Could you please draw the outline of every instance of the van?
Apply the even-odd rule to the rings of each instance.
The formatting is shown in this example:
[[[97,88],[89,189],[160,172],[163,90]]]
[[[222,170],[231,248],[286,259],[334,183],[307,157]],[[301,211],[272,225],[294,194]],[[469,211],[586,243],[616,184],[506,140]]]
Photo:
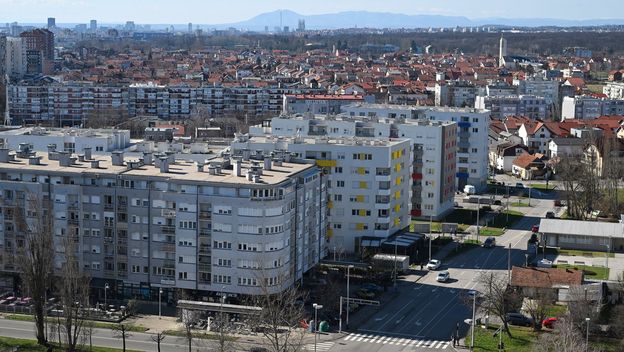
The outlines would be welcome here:
[[[471,195],[472,194],[476,194],[476,188],[474,186],[470,185],[465,185],[464,190],[463,190],[465,194]]]

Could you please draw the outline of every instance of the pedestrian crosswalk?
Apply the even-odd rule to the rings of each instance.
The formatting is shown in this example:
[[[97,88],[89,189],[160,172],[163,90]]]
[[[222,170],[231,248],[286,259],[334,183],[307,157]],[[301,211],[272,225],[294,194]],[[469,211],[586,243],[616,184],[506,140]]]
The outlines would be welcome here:
[[[426,339],[414,339],[404,338],[374,334],[369,334],[351,333],[344,338],[345,341],[372,343],[387,345],[406,346],[422,348],[441,349],[446,349],[449,345],[451,341],[445,341]]]
[[[317,342],[316,345],[316,351],[318,352],[326,352],[330,350],[334,345],[336,343],[332,342]],[[315,347],[314,343],[310,343],[305,345],[305,350],[312,352],[314,352],[315,351]]]

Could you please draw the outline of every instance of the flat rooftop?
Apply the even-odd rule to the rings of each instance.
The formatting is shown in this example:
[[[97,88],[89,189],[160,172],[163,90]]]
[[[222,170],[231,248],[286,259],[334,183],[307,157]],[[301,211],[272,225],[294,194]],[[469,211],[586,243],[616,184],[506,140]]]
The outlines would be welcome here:
[[[199,171],[195,162],[177,160],[169,166],[168,172],[163,172],[153,163],[149,165],[143,165],[140,159],[124,157],[124,165],[113,165],[111,156],[94,155],[93,159],[82,162],[77,159],[71,166],[61,166],[59,160],[50,160],[47,153],[39,153],[40,160],[38,165],[31,165],[28,158],[16,158],[12,161],[6,162],[0,162],[0,172],[6,172],[42,174],[54,176],[79,176],[91,177],[95,175],[110,176],[122,175],[131,178],[192,184],[203,183],[214,183],[240,185],[279,184],[299,173],[314,169],[315,164],[295,163],[289,163],[283,162],[279,167],[272,161],[271,170],[263,170],[264,161],[258,160],[241,161],[241,176],[236,176],[232,168],[221,168],[219,173],[215,174],[209,173],[209,165],[223,165],[225,158],[216,158],[205,162],[204,171]],[[262,169],[259,183],[249,180],[245,176],[252,166]],[[92,161],[99,161],[99,166],[95,168],[91,166]],[[129,164],[135,164],[132,169]],[[233,160],[229,160],[232,165]]]
[[[360,109],[382,109],[395,110],[410,111],[414,110],[425,111],[433,111],[452,112],[475,113],[482,113],[488,111],[474,108],[447,107],[427,106],[403,105],[394,104],[376,103],[353,103],[343,107],[343,111],[351,108]]]
[[[247,139],[241,140],[234,140],[235,143],[244,143],[248,142],[255,143],[268,143],[285,142],[291,144],[324,145],[347,146],[356,146],[383,147],[389,147],[402,144],[410,140],[405,138],[358,137],[333,137],[313,136],[291,137],[274,136],[268,135],[264,135],[262,136],[251,136]]]
[[[69,136],[92,137],[94,138],[99,137],[107,137],[117,133],[123,133],[129,135],[130,131],[129,130],[109,129],[94,129],[72,128],[61,128],[27,127],[22,127],[24,128],[11,129],[0,131],[0,135],[5,136],[41,136],[62,137]]]
[[[383,117],[361,116],[351,116],[342,112],[341,114],[328,116],[320,114],[314,115],[302,115],[298,114],[290,115],[282,115],[277,118],[284,119],[302,121],[314,121],[318,122],[333,121],[356,122],[369,123],[398,123],[394,119]],[[421,119],[406,119],[400,122],[402,124],[406,124],[426,126],[447,126],[455,124],[453,121]],[[260,124],[255,127],[262,127]]]

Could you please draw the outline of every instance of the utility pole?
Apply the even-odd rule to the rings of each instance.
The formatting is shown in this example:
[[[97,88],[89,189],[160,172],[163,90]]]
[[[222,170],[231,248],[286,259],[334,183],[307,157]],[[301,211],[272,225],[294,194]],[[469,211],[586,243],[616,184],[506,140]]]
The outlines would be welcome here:
[[[506,213],[506,225],[508,225],[509,221],[509,185],[507,185],[507,192]]]
[[[477,293],[475,290],[473,297],[473,310],[472,315],[471,334],[471,343],[470,350],[473,351],[474,349],[474,335],[475,323],[476,299]]]
[[[510,285],[511,279],[511,243],[509,243],[508,248],[508,282]]]

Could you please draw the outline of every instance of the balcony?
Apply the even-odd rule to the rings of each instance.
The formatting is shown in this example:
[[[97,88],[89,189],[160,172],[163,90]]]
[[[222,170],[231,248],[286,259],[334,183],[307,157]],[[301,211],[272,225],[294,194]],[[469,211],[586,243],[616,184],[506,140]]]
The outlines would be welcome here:
[[[162,209],[161,213],[163,217],[168,218],[175,218],[176,216],[176,211],[171,209]]]
[[[211,220],[212,211],[200,211],[199,215],[199,219],[202,220]]]
[[[175,226],[166,225],[162,225],[164,226],[161,226],[161,231],[165,234],[175,234]]]
[[[104,206],[104,210],[111,211],[114,209],[114,205],[111,203],[105,203]]]
[[[469,128],[471,127],[471,123],[469,122],[464,121],[462,122],[458,122],[457,124],[459,128]]]

